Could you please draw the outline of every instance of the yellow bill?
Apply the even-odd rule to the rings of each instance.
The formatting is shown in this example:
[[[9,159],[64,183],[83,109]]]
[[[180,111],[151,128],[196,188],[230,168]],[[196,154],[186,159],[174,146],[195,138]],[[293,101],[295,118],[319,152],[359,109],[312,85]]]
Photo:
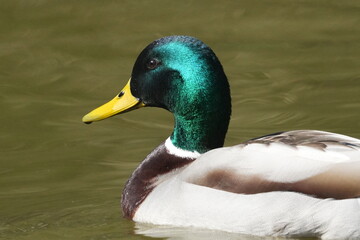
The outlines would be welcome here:
[[[145,104],[131,94],[130,85],[130,79],[119,95],[118,95],[110,101],[92,111],[83,117],[82,121],[88,124],[97,121],[102,120],[115,115],[145,106]]]

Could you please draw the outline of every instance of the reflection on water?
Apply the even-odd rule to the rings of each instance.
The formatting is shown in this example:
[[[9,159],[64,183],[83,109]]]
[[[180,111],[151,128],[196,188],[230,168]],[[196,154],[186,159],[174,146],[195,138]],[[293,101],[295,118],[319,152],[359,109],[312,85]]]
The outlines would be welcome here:
[[[224,232],[212,230],[203,229],[195,228],[186,228],[163,226],[158,226],[154,225],[142,224],[137,223],[135,226],[135,233],[155,238],[165,238],[169,240],[189,240],[187,239],[196,240],[220,240],[218,239],[225,240],[259,240],[274,239],[269,237],[260,237],[245,235]]]
[[[133,170],[144,157],[170,134],[172,127],[172,116],[165,110],[146,108],[88,126],[81,123],[83,114],[113,97],[128,80],[136,56],[143,47],[158,37],[174,34],[184,34],[196,36],[210,45],[221,60],[230,81],[233,101],[233,113],[226,145],[233,145],[250,138],[282,130],[299,129],[318,129],[336,132],[360,138],[360,28],[360,4],[356,1],[339,2],[333,1],[290,1],[274,0],[265,2],[248,0],[223,3],[219,6],[217,1],[182,1],[170,3],[166,1],[52,1],[40,0],[10,1],[0,0],[0,110],[0,152],[0,239],[150,239],[155,236],[170,239],[212,239],[247,239],[251,237],[194,229],[164,229],[160,227],[135,228],[133,223],[121,217],[119,204],[122,187]]]

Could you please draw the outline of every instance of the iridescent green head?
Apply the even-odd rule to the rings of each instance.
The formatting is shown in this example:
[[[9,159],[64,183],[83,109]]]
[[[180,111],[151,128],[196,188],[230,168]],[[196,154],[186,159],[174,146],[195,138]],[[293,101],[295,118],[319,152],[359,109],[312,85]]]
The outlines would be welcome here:
[[[145,48],[138,57],[133,68],[130,81],[130,93],[140,102],[131,104],[130,109],[137,108],[141,105],[165,108],[174,114],[175,126],[171,138],[174,145],[182,149],[203,153],[211,149],[223,146],[231,112],[231,105],[229,85],[226,76],[220,63],[213,51],[200,40],[187,36],[171,36],[156,40]],[[89,122],[103,118],[85,117],[85,122]],[[125,90],[117,96],[119,101],[123,96]],[[119,112],[130,110],[128,108]]]

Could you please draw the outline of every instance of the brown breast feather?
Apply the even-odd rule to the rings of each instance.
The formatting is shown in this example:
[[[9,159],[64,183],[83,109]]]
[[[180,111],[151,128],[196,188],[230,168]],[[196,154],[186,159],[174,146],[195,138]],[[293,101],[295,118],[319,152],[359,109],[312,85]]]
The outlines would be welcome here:
[[[133,173],[127,182],[123,191],[122,196],[122,205],[123,213],[126,218],[132,219],[136,211],[140,205],[146,198],[156,186],[157,181],[158,177],[171,172],[184,166],[192,162],[195,159],[187,158],[182,158],[168,153],[168,152],[163,142],[162,144],[149,154],[146,158]]]

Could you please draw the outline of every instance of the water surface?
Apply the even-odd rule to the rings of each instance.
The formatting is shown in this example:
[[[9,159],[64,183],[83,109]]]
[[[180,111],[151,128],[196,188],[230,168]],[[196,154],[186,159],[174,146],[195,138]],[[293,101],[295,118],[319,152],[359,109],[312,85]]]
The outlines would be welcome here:
[[[133,63],[141,49],[155,39],[166,35],[181,34],[196,36],[212,47],[222,62],[230,82],[233,101],[233,112],[226,145],[233,145],[250,138],[282,130],[301,129],[317,129],[340,133],[360,138],[360,5],[358,1],[230,1],[222,3],[215,1],[58,1],[36,0],[10,1],[0,0],[0,152],[0,239],[131,239],[252,239],[256,238],[196,229],[183,229],[136,225],[121,217],[120,204],[121,191],[126,180],[141,160],[172,132],[172,116],[164,110],[149,108],[139,110],[88,126],[81,123],[82,115],[115,96],[129,78]]]

